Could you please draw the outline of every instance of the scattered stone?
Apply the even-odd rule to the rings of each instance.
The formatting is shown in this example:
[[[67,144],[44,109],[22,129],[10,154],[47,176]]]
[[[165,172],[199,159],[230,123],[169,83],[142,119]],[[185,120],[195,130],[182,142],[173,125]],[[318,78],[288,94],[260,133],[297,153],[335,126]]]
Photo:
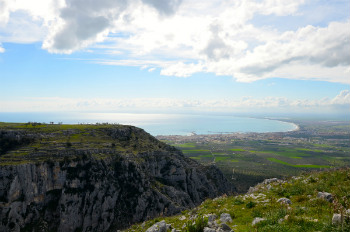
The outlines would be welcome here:
[[[186,220],[186,217],[184,215],[180,217],[179,220],[184,221],[182,220]]]
[[[203,231],[204,232],[216,232],[216,230],[212,228],[206,227],[205,227]]]
[[[341,219],[341,214],[333,214],[332,220],[332,224],[341,224],[342,218]]]
[[[212,200],[215,201],[221,200],[225,197],[221,196],[219,197],[217,197]]]
[[[219,225],[215,222],[217,221],[211,221],[213,222],[208,222],[208,226],[211,228],[217,228]]]
[[[333,201],[333,197],[331,193],[323,192],[318,192],[318,193],[317,197],[321,199],[323,199],[329,202],[332,202]]]
[[[230,214],[226,213],[222,213],[220,216],[220,221],[223,223],[231,222],[230,223],[232,222],[232,218],[231,218]]]
[[[286,220],[284,218],[280,218],[278,221],[279,224],[281,224]]]
[[[272,178],[270,179],[265,179],[263,182],[263,184],[268,185],[266,184],[270,184],[274,182],[278,182],[281,181],[277,178]]]
[[[262,221],[267,220],[264,218],[257,217],[253,219],[255,220],[252,221],[252,226],[254,226]]]
[[[279,202],[283,204],[289,205],[292,204],[291,200],[287,198],[281,198],[276,201]]]
[[[284,219],[287,220],[288,220],[289,216],[290,215],[285,215]]]
[[[231,232],[232,230],[227,224],[223,223],[221,225],[220,223],[220,228],[225,232]]]
[[[209,214],[208,217],[208,223],[212,223],[216,220],[217,216],[214,214]]]
[[[158,222],[156,223],[146,230],[146,232],[166,232],[167,230],[167,225],[164,220],[160,222]]]
[[[247,194],[251,194],[257,191],[259,189],[256,187],[250,187],[247,193]]]

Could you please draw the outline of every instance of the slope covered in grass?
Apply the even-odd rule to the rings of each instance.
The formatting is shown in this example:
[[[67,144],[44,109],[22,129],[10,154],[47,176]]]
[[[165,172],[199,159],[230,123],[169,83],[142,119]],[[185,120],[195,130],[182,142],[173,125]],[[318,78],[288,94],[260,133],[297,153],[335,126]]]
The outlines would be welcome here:
[[[163,220],[174,228],[179,231],[201,231],[200,229],[196,230],[190,230],[189,225],[197,219],[203,217],[204,219],[213,214],[217,216],[216,223],[220,224],[220,215],[227,212],[231,217],[233,222],[225,222],[235,231],[293,231],[297,232],[302,231],[350,231],[349,213],[350,203],[350,168],[309,173],[296,177],[292,177],[286,180],[270,179],[265,181],[250,189],[247,194],[235,196],[224,196],[214,199],[209,199],[204,202],[198,207],[189,211],[184,211],[181,215],[165,218],[158,218],[139,225],[135,225],[126,231],[145,231],[156,222]],[[326,192],[331,194],[333,200],[329,201],[318,197],[319,192]],[[342,221],[339,223],[332,223],[333,214],[342,214]],[[291,204],[277,202],[281,198],[286,198],[290,200]],[[251,225],[255,218],[263,218],[263,220],[255,225]]]

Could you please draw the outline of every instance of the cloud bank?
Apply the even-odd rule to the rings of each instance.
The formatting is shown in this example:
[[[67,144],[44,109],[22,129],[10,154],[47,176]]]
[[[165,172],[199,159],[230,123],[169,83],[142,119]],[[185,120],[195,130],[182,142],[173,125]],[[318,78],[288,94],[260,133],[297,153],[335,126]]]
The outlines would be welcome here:
[[[274,112],[306,112],[313,113],[326,112],[329,110],[349,113],[350,97],[350,90],[344,90],[332,99],[326,98],[318,100],[298,99],[290,99],[282,97],[277,97],[253,98],[248,96],[240,98],[234,99],[200,100],[195,100],[168,98],[148,98],[118,99],[96,98],[91,99],[71,98],[25,98],[18,100],[10,100],[0,101],[0,106],[1,112],[51,112],[64,111],[108,112],[112,111],[121,112],[137,111],[148,112],[158,110],[165,112],[176,112],[180,111],[197,112],[207,111],[208,112],[254,112],[261,111],[270,112],[271,109]]]
[[[46,0],[24,1],[0,0],[0,42],[31,42],[42,41],[42,48],[52,53],[60,53],[69,54],[86,49],[93,52],[108,54],[107,58],[97,63],[109,65],[127,65],[159,69],[162,75],[185,77],[201,72],[207,72],[231,76],[240,82],[249,82],[274,77],[309,80],[317,80],[344,83],[350,83],[350,17],[341,21],[335,21],[329,18],[326,24],[315,25],[309,24],[299,25],[297,29],[285,30],[275,25],[281,20],[291,21],[300,19],[303,15],[302,5],[314,3],[303,0],[240,0],[230,1],[208,0],[199,1],[193,0],[102,0],[98,1],[88,0]],[[271,18],[271,25],[257,25],[254,19],[259,16]],[[5,51],[0,45],[0,53]],[[19,26],[26,22],[26,27]],[[348,9],[337,9],[344,11]]]

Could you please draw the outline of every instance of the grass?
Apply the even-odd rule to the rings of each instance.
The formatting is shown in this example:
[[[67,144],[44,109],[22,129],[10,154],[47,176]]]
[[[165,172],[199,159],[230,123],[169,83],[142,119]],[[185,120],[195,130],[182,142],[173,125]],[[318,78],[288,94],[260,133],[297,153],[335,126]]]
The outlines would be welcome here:
[[[342,224],[332,224],[332,217],[334,213],[341,213],[345,214],[345,210],[350,208],[350,169],[345,168],[343,169],[308,173],[296,178],[290,178],[284,181],[271,183],[269,190],[266,185],[262,184],[257,185],[254,193],[235,196],[224,196],[214,199],[208,199],[199,206],[191,210],[187,210],[178,215],[170,217],[162,217],[147,221],[142,224],[135,225],[124,231],[145,231],[157,221],[164,220],[174,228],[181,231],[190,231],[182,229],[184,225],[193,225],[193,217],[201,218],[201,215],[216,214],[219,218],[222,213],[229,213],[234,221],[226,223],[235,231],[243,232],[254,231],[284,232],[315,231],[350,231],[350,221],[344,220]],[[317,198],[317,192],[322,191],[331,193],[335,200],[332,202]],[[276,202],[280,197],[287,197],[292,201],[292,205],[286,205]],[[253,227],[252,222],[255,217],[261,217],[266,219]],[[221,223],[218,219],[217,223]]]
[[[168,138],[170,145],[176,146],[183,151],[184,155],[195,159],[204,164],[209,164],[215,159],[217,167],[221,169],[226,177],[234,184],[238,187],[238,191],[243,192],[248,190],[249,186],[253,185],[267,178],[288,176],[301,174],[305,170],[310,170],[319,168],[338,167],[350,166],[349,152],[350,152],[349,143],[343,142],[346,140],[327,140],[320,138],[307,139],[301,140],[286,138],[267,139],[263,137],[259,138],[241,138],[230,139],[223,141],[214,140],[209,138],[204,142],[182,136],[181,140]],[[232,170],[235,169],[235,177],[232,179]],[[182,148],[181,144],[186,144]],[[231,158],[221,158],[225,156]],[[275,158],[270,160],[266,158]]]
[[[226,156],[227,157],[223,156],[216,156],[215,159],[216,162],[225,161],[230,160],[230,157]]]
[[[65,152],[73,153],[77,150],[86,151],[91,149],[96,150],[96,149],[109,150],[108,155],[95,154],[91,157],[98,159],[103,159],[117,152],[121,154],[136,154],[149,151],[154,151],[168,149],[167,145],[157,140],[153,137],[139,129],[135,127],[111,124],[94,124],[68,125],[29,123],[0,123],[0,129],[2,132],[0,139],[0,165],[9,165],[42,162],[49,159],[62,160]],[[120,130],[124,132],[114,138],[110,133]],[[11,130],[10,134],[14,132],[16,136],[7,136],[6,130]],[[75,154],[68,157],[72,159],[76,158]],[[28,134],[30,137],[27,139]]]
[[[183,144],[177,144],[174,146],[181,148],[193,148],[197,146],[193,143],[185,143]]]
[[[243,152],[246,150],[239,148],[232,148],[228,150],[232,151]]]
[[[272,154],[287,157],[289,158],[302,159],[302,157],[306,157],[311,155],[303,153],[297,152],[299,151],[295,149],[294,151],[289,150],[283,151],[251,151],[249,152],[255,153],[268,154]]]
[[[268,161],[269,159],[269,161],[285,165],[298,168],[330,168],[330,166],[326,165],[319,165],[305,164],[301,164],[295,165],[288,163],[284,161],[279,160],[275,158],[267,158]]]
[[[204,149],[194,149],[192,150],[183,150],[183,152],[188,153],[197,153],[206,152],[210,152],[210,150]]]

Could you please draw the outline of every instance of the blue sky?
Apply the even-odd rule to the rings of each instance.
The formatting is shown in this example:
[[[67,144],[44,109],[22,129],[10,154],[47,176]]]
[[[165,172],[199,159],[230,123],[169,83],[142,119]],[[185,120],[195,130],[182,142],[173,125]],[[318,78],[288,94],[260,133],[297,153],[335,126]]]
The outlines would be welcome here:
[[[100,1],[62,0],[12,1],[0,0],[0,112],[142,112],[146,113],[163,112],[252,112],[340,114],[350,114],[350,1],[287,0],[255,0],[217,1],[171,0],[167,1],[153,0]]]

